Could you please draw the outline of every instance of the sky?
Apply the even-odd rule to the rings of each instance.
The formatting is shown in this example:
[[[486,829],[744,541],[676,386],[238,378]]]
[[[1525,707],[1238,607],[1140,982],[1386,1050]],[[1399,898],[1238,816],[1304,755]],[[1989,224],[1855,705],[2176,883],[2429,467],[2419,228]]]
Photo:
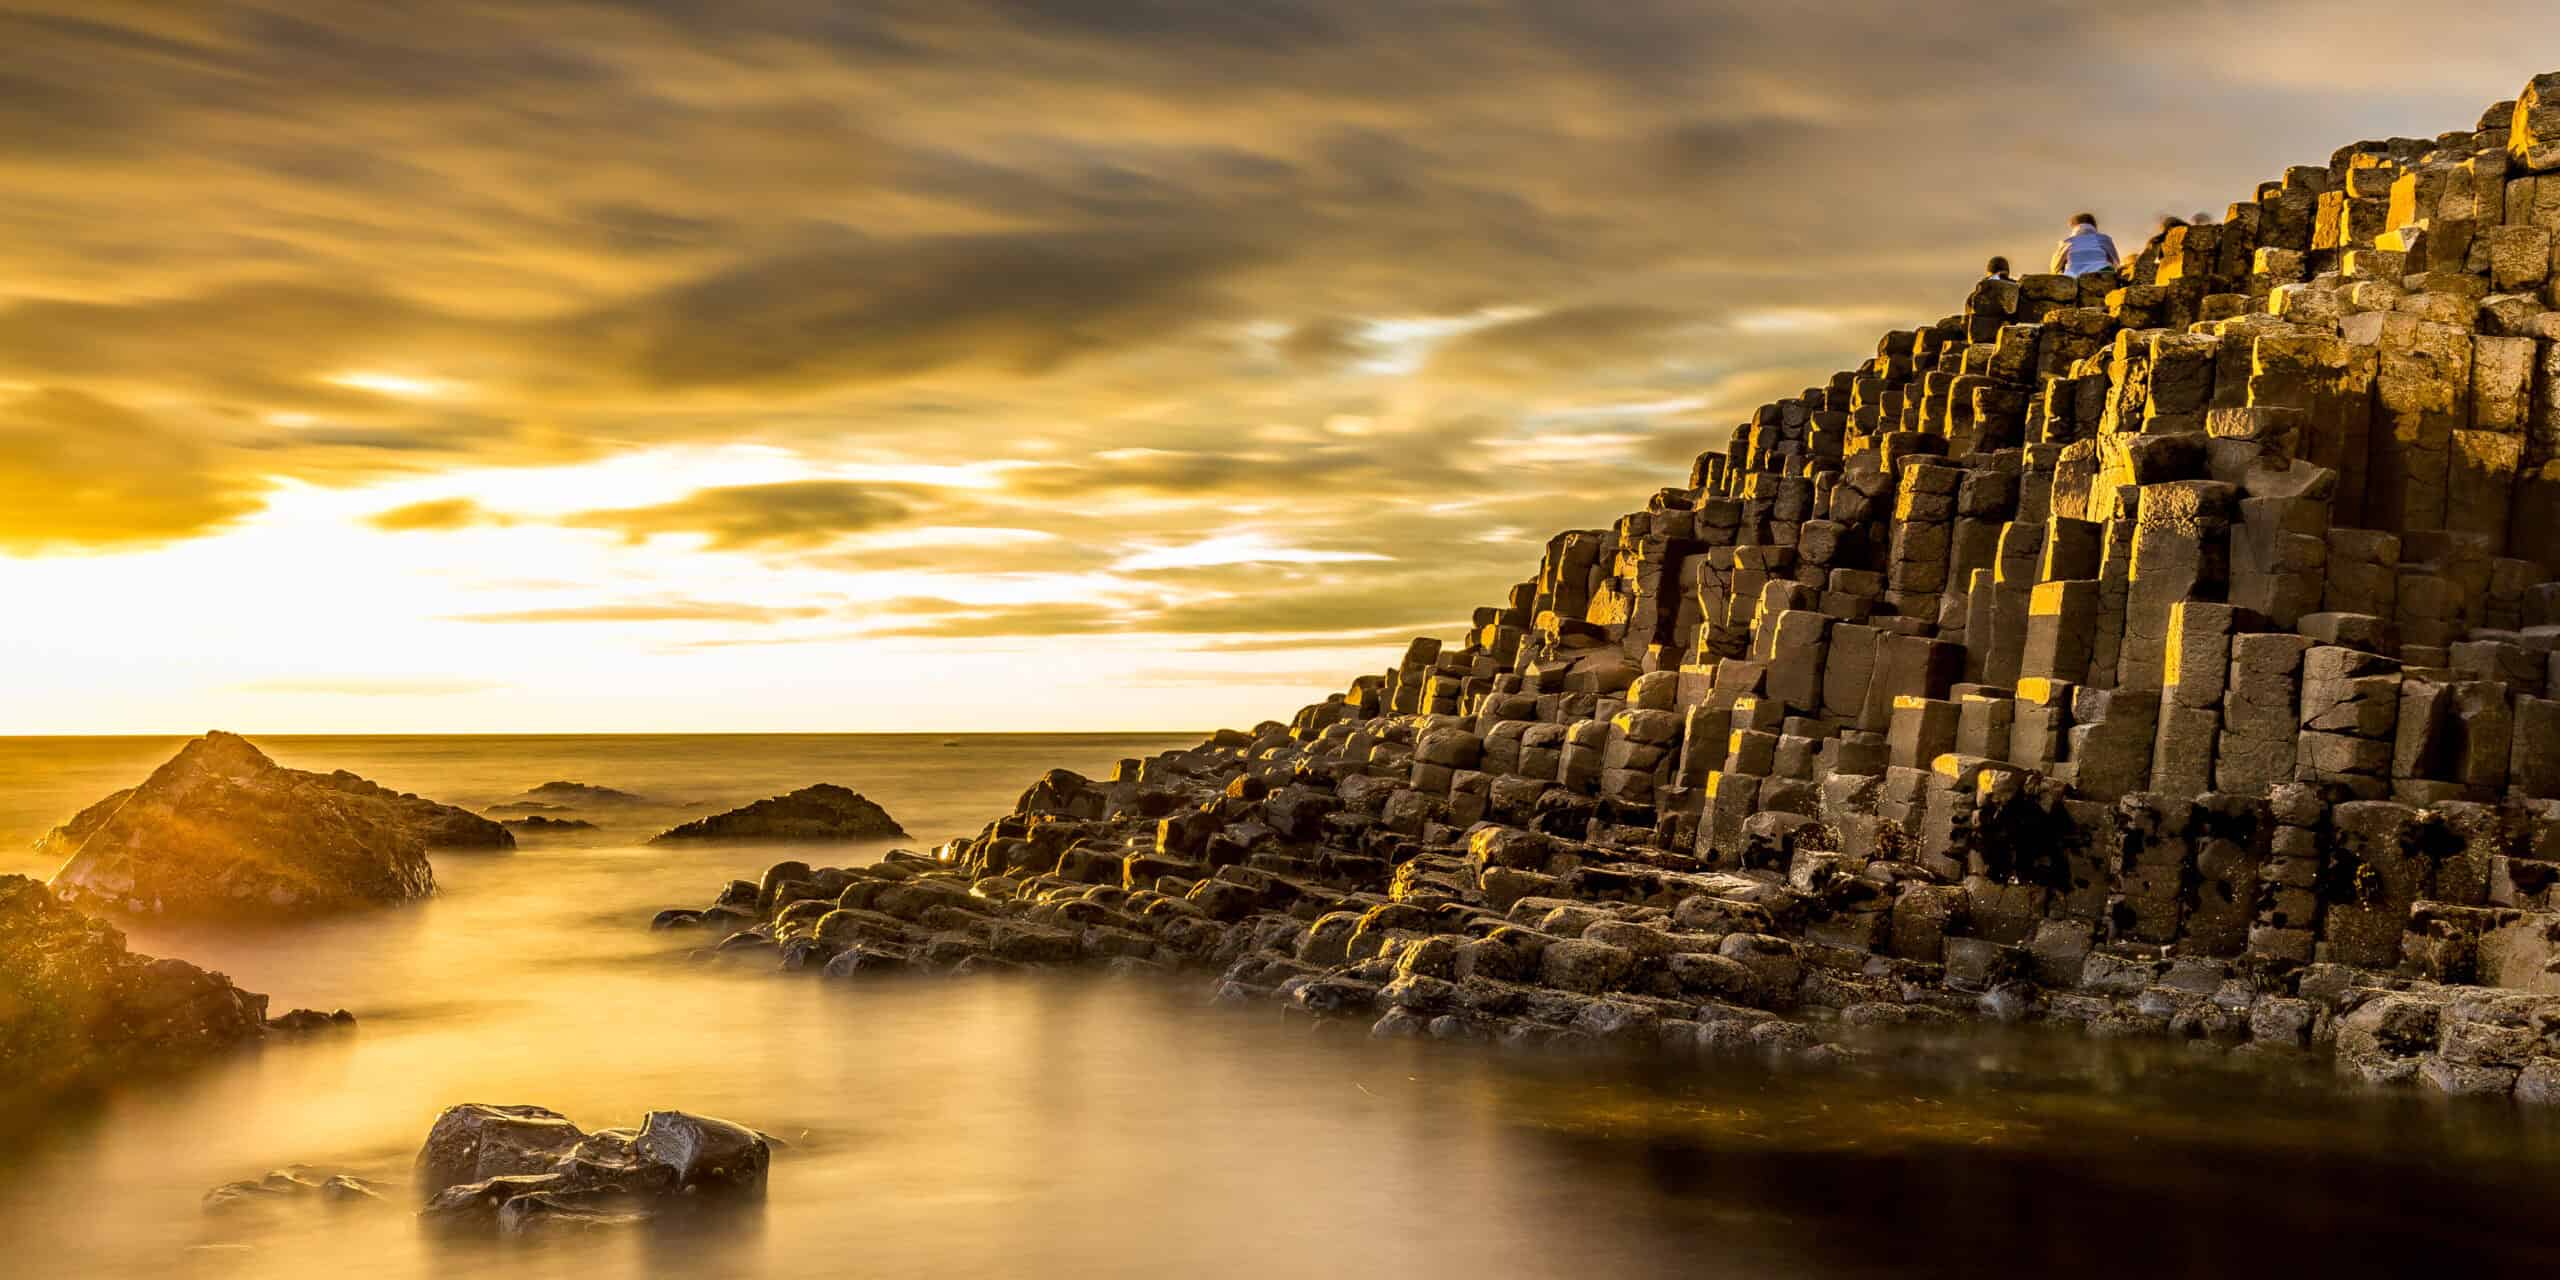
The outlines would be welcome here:
[[[2167,9],[1954,0],[1936,4],[1674,0],[634,0],[625,3],[0,0],[0,733],[1191,730],[1285,716],[1531,575],[1546,535],[1638,509],[1757,406],[1855,364],[1882,330],[1947,315],[1990,253],[2039,264],[2068,214],[2087,207],[2136,239],[2159,214],[2220,207],[2352,140],[2457,130],[2560,58],[2560,10],[2524,3],[2200,3]]]

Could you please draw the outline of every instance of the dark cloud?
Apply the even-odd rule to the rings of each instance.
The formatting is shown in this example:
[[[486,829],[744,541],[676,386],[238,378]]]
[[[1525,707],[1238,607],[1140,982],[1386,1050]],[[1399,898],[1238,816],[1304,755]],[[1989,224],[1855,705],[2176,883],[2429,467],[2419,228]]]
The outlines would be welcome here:
[[[1200,234],[1149,238],[1089,233],[1038,233],[934,238],[885,243],[862,241],[750,262],[586,317],[575,328],[626,362],[641,384],[662,388],[815,388],[896,380],[951,368],[1024,375],[1043,374],[1082,355],[1165,338],[1215,310],[1214,281],[1246,260],[1244,251]]]
[[[1629,361],[1660,358],[1670,353],[1669,343],[1684,323],[1695,320],[1663,307],[1609,302],[1565,307],[1468,331],[1440,346],[1432,356],[1432,374],[1497,384],[1550,384],[1577,374],[1589,375]]]
[[[1366,338],[1364,326],[1354,318],[1339,316],[1325,316],[1302,321],[1292,326],[1277,345],[1279,351],[1292,361],[1304,365],[1327,367],[1376,354],[1377,346]]]
[[[261,508],[268,484],[256,474],[232,469],[222,451],[208,445],[200,433],[79,391],[52,388],[0,400],[0,550],[21,554],[153,544],[204,534]]]
[[[589,511],[562,518],[561,523],[570,527],[609,530],[635,542],[657,534],[701,534],[713,550],[811,548],[841,536],[898,523],[912,514],[911,488],[828,480],[808,480],[704,489],[672,502],[650,506]]]

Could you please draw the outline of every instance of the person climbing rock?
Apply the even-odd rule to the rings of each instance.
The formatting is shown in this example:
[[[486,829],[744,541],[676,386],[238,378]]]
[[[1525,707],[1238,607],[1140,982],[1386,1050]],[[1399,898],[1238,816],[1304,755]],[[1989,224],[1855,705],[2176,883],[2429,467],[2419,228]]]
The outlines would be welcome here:
[[[1987,261],[1984,279],[2003,281],[2014,281],[2010,261],[2003,256],[1994,256]]]
[[[2075,216],[2070,233],[2056,246],[2051,267],[2052,271],[2077,277],[2116,267],[2121,261],[2113,240],[2099,230],[2094,214],[2084,212]]]

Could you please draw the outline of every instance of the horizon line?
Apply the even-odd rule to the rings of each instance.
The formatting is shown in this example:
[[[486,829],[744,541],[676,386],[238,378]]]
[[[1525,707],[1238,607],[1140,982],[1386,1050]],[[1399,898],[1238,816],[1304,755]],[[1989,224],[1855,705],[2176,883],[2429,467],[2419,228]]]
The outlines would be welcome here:
[[[741,729],[687,730],[441,730],[419,731],[377,730],[351,731],[305,730],[270,731],[219,729],[186,731],[0,732],[0,741],[77,738],[90,739],[197,738],[211,732],[228,732],[246,738],[537,737],[967,737],[1186,736],[1197,734],[1204,737],[1219,731],[1169,728],[1107,728],[1063,730],[922,729],[884,730],[763,730]]]

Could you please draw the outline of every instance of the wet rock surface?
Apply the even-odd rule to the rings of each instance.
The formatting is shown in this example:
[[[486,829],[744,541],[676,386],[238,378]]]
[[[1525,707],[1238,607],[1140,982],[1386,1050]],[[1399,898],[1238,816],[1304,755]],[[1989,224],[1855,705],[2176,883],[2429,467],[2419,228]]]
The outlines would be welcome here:
[[[879,805],[845,787],[822,783],[681,825],[659,835],[655,841],[839,841],[904,838],[908,833]]]
[[[325,775],[279,767],[243,737],[216,732],[190,742],[138,787],[108,796],[39,840],[38,851],[64,860],[51,886],[67,903],[140,915],[247,922],[299,918],[414,900],[434,892],[428,847],[512,848],[513,836],[499,824],[462,810],[384,788],[344,771]]]
[[[298,1010],[269,1022],[267,996],[242,990],[225,977],[179,960],[133,954],[115,926],[61,902],[46,886],[25,877],[0,876],[0,1111],[31,1104],[70,1090],[190,1065],[257,1041],[267,1035],[348,1026],[353,1018]]]
[[[1611,1043],[1833,1063],[1864,1028],[1957,1018],[2048,1024],[2267,1054],[2318,1054],[2371,1081],[2540,1102],[2560,1084],[2560,401],[2560,153],[2546,78],[2443,136],[2361,142],[2256,187],[2216,222],[2167,229],[2117,270],[1983,282],[1945,319],[1883,335],[1871,360],[1755,411],[1723,447],[1609,527],[1556,533],[1535,575],[1475,614],[1462,640],[1416,639],[1394,665],[1295,715],[1088,778],[1052,771],[977,836],[856,869],[787,862],[654,923],[720,935],[701,957],[854,980],[900,971],[970,974],[1059,966],[1213,972],[1219,996],[1369,1023],[1378,1034]]]
[[[540,1107],[463,1104],[439,1116],[417,1158],[417,1193],[425,1204],[420,1217],[436,1230],[465,1234],[514,1236],[556,1230],[629,1224],[668,1214],[752,1205],[761,1199],[770,1160],[770,1141],[761,1133],[724,1120],[675,1111],[649,1112],[639,1127],[582,1131],[561,1114]]]
[[[227,1183],[207,1191],[201,1203],[205,1213],[225,1216],[271,1212],[288,1206],[315,1205],[335,1209],[372,1206],[385,1203],[381,1189],[371,1181],[348,1174],[325,1174],[305,1165],[271,1171],[261,1178]]]

